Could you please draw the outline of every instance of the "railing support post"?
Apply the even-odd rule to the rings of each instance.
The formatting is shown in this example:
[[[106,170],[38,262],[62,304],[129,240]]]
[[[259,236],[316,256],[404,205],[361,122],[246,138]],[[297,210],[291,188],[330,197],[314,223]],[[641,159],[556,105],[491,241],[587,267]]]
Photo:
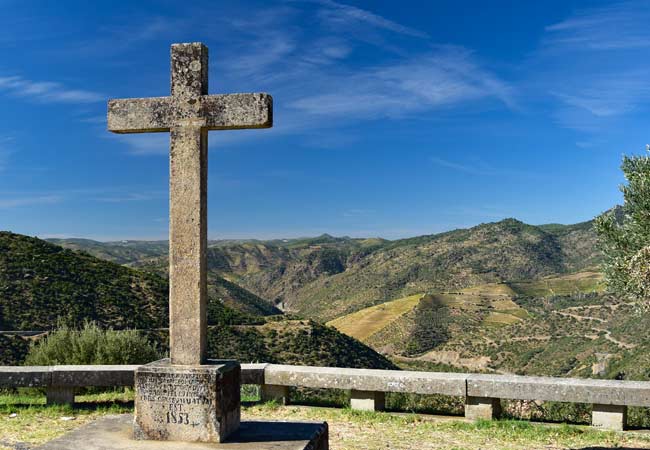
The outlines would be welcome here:
[[[501,408],[500,399],[496,398],[467,396],[465,400],[465,418],[472,420],[479,420],[477,419],[492,420],[501,416]]]
[[[289,386],[275,385],[265,384],[261,386],[261,398],[263,402],[274,401],[281,405],[287,405],[289,402]]]
[[[352,390],[350,392],[350,406],[352,410],[373,411],[383,411],[385,408],[385,392],[380,392]]]
[[[622,431],[626,428],[627,414],[627,406],[615,405],[594,404],[592,411],[592,426],[602,429],[616,431]]]
[[[46,401],[47,405],[67,405],[74,406],[74,387],[64,386],[48,386],[46,390]]]

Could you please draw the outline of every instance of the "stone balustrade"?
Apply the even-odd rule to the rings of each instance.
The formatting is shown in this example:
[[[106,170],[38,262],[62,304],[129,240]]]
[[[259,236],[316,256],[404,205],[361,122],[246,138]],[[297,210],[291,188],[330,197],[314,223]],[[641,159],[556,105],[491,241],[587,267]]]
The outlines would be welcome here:
[[[627,406],[650,407],[650,382],[499,375],[379,370],[262,364],[242,364],[242,384],[260,385],[262,400],[274,400],[282,404],[290,403],[289,388],[297,387],[346,390],[350,392],[350,402],[353,409],[377,411],[384,409],[386,392],[425,394],[440,394],[465,398],[465,417],[472,419],[491,419],[499,417],[501,399],[550,401],[593,404],[592,423],[595,427],[612,430],[623,430],[626,426]],[[0,366],[0,388],[39,387],[46,389],[48,403],[73,403],[75,388],[91,386],[132,386],[135,366]]]

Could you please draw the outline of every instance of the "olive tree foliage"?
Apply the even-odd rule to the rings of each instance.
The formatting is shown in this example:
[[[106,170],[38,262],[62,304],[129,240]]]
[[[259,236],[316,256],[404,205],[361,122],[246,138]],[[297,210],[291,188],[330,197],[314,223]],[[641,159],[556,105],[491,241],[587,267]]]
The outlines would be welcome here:
[[[646,306],[650,306],[650,145],[646,147],[647,155],[624,156],[621,168],[628,183],[620,187],[624,197],[624,203],[621,214],[615,210],[607,212],[597,218],[595,226],[605,258],[603,264],[606,278],[609,288],[616,292],[633,298]]]
[[[150,342],[136,330],[124,330],[102,329],[95,323],[90,321],[85,323],[81,329],[72,328],[60,322],[56,330],[32,345],[26,358],[25,365],[57,365],[78,364],[82,365],[93,364],[113,364],[117,365],[130,364],[143,364],[159,359],[163,356],[156,344]]]

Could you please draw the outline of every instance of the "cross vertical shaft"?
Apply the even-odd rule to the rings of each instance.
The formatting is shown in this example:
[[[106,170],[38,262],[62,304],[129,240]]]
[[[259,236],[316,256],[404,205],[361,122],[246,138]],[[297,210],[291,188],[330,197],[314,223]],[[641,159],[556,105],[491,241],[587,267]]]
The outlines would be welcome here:
[[[170,132],[170,226],[169,230],[170,250],[169,254],[170,296],[170,355],[172,365],[197,365],[206,363],[207,315],[207,130],[221,130],[255,128],[268,128],[272,126],[272,97],[267,94],[240,94],[208,95],[208,48],[199,43],[171,45],[171,96],[110,100],[108,106],[108,129],[117,133]]]
[[[171,364],[183,365],[201,364],[205,361],[207,334],[207,136],[207,130],[202,128],[203,120],[188,113],[189,117],[170,129],[170,225],[169,229],[170,323],[169,327]],[[171,50],[171,95],[178,108],[192,110],[200,105],[200,97],[208,93],[208,59],[207,48],[200,44],[175,44]]]
[[[170,355],[172,363],[184,365],[200,364],[204,362],[207,336],[207,271],[206,253],[207,249],[207,131],[197,127],[176,127],[171,129],[170,158],[170,223],[169,232],[170,248],[169,263],[170,285]]]

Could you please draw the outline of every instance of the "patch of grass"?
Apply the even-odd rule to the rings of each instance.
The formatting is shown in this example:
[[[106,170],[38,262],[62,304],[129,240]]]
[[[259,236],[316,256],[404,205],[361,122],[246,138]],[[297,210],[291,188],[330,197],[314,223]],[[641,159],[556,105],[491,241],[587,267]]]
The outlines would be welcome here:
[[[272,417],[283,420],[310,420],[327,421],[330,428],[330,444],[332,448],[342,448],[351,450],[395,448],[400,449],[481,449],[486,450],[521,449],[580,448],[588,447],[627,448],[646,448],[650,446],[650,437],[599,431],[583,426],[537,424],[514,420],[469,422],[455,418],[435,418],[414,414],[397,414],[353,411],[349,409],[309,408],[292,406],[280,407],[276,405],[261,405],[245,409],[244,416],[252,418]]]
[[[349,450],[397,448],[395,449],[473,449],[480,448],[485,450],[520,449],[580,448],[588,447],[637,448],[650,448],[650,436],[604,432],[581,426],[536,424],[528,422],[513,420],[469,422],[461,418],[355,411],[350,409],[292,406],[281,406],[273,402],[242,407],[243,420],[264,419],[297,421],[308,420],[329,422],[331,447]],[[19,443],[34,446],[55,438],[103,415],[128,412],[132,412],[132,390],[76,397],[79,403],[76,408],[43,405],[43,396],[28,391],[15,395],[0,395],[0,450],[13,447]],[[76,420],[62,420],[63,417],[74,417]]]
[[[33,390],[9,395],[0,395],[0,433],[2,445],[11,445],[21,443],[31,445],[38,445],[58,437],[103,415],[131,412],[133,394],[131,390],[110,392],[99,394],[77,396],[77,403],[75,407],[65,406],[46,406],[44,397]]]

